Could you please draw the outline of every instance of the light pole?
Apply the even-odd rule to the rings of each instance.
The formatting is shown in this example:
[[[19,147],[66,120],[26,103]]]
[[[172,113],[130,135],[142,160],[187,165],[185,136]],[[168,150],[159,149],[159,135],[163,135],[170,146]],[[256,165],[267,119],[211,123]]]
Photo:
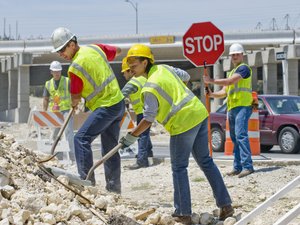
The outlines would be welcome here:
[[[131,1],[129,0],[125,0],[125,2],[127,2],[131,4],[134,9],[136,13],[136,34],[138,34],[138,4],[136,1],[135,4]]]

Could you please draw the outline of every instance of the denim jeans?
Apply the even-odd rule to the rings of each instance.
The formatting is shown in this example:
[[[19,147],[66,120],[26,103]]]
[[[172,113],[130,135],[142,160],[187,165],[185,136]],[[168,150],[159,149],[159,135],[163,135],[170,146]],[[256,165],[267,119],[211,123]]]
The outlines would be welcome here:
[[[68,142],[70,153],[70,159],[73,160],[75,159],[74,139],[74,131],[73,127],[74,119],[72,115],[66,127],[64,132],[66,139]],[[53,141],[54,140],[55,140],[60,130],[60,128],[55,128],[52,134]],[[69,110],[65,110],[61,112],[66,120],[67,115],[69,114]]]
[[[252,160],[249,140],[248,133],[248,122],[252,113],[252,107],[251,106],[247,107],[238,107],[231,109],[228,113],[230,132],[230,136],[232,141],[234,145],[234,162],[233,166],[235,171],[241,171],[246,169],[249,170],[253,170],[253,165]]]
[[[223,207],[231,204],[232,202],[219,170],[209,155],[208,140],[207,118],[204,121],[193,128],[181,134],[172,136],[170,140],[170,151],[174,190],[174,199],[175,215],[191,215],[191,201],[189,181],[187,168],[189,163],[189,157],[191,152],[198,165],[204,173],[212,189],[215,200],[218,207]]]
[[[75,136],[74,140],[75,144],[75,150],[77,166],[79,175],[80,175],[81,179],[85,179],[89,171],[93,164],[93,154],[91,148],[91,144],[96,137],[101,133],[102,154],[103,156],[109,152],[113,148],[118,144],[119,135],[120,127],[120,122],[124,114],[125,106],[124,99],[118,103],[112,106],[108,107],[101,107],[94,110],[84,123]],[[121,168],[120,155],[117,153],[114,155],[104,163],[104,168],[106,183],[106,190],[121,193],[121,183],[120,179],[121,173]],[[92,182],[96,181],[93,174]]]
[[[137,164],[138,164],[142,166],[149,166],[148,157],[152,157],[153,156],[152,147],[153,147],[152,144],[150,137],[150,127],[142,133],[139,137],[138,142],[138,147]],[[138,125],[143,118],[143,113],[137,115],[137,123]]]

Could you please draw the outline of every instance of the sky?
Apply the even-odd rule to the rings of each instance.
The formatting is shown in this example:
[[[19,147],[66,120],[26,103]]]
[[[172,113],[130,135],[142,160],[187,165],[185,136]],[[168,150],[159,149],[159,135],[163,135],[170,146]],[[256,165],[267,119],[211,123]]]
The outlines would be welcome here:
[[[300,28],[300,0],[196,0],[130,0],[133,4],[137,3],[138,15],[138,34],[155,35],[184,34],[193,23],[210,21],[224,32],[237,31],[247,31],[257,29],[269,30],[272,29],[285,29],[287,25],[292,29]],[[136,12],[133,6],[124,0],[0,0],[0,36],[10,36],[14,39],[18,35],[21,39],[38,38],[49,38],[54,29],[61,26],[66,27],[79,37],[110,36],[121,36],[134,35],[136,32]]]

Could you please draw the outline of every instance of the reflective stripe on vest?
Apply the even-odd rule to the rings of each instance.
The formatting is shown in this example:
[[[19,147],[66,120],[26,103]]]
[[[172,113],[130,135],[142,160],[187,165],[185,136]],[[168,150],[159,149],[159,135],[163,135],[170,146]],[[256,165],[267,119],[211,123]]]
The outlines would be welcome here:
[[[139,90],[142,89],[143,85],[137,80],[135,79],[131,79],[130,81],[131,83],[135,83]],[[140,98],[139,99],[133,100],[131,100],[132,105],[136,105],[137,104],[141,101]]]
[[[242,87],[239,88],[238,86],[238,82],[234,84],[234,88],[233,89],[229,89],[228,95],[231,95],[238,92],[245,91],[243,92],[248,92],[252,93],[251,85],[252,85],[250,81],[250,88]],[[230,72],[229,77],[231,77],[240,66],[244,65],[248,67],[248,65],[244,63],[242,63],[239,65],[234,69]],[[250,73],[250,78],[252,75],[252,73],[250,68],[249,67]]]
[[[145,85],[145,87],[150,87],[156,90],[161,96],[163,98],[168,102],[171,107],[171,110],[162,123],[164,125],[169,121],[171,117],[175,115],[178,111],[184,107],[184,105],[188,103],[194,96],[194,94],[181,83],[183,82],[179,82],[182,86],[187,94],[187,96],[178,103],[180,104],[175,105],[173,104],[173,100],[171,96],[168,95],[161,87],[154,83],[147,82]],[[163,65],[162,66],[170,72],[176,79],[180,81],[179,77],[168,67]]]
[[[134,77],[130,79],[128,83],[129,83],[137,87],[137,91],[129,95],[130,100],[132,104],[132,107],[134,111],[137,115],[143,113],[143,104],[141,100],[141,91],[143,87],[147,81],[147,80],[145,77],[141,76],[137,77]]]
[[[158,102],[158,110],[156,116],[156,120],[165,127],[165,129],[169,132],[171,136],[180,134],[187,131],[196,126],[208,117],[208,113],[205,107],[197,97],[193,95],[193,94],[180,79],[172,68],[166,65],[153,65],[148,74],[147,81],[142,90],[141,95],[145,96],[146,93],[150,93],[155,96]],[[192,97],[189,101],[189,94]],[[143,96],[140,100],[144,101]]]
[[[47,81],[45,85],[50,95],[49,98],[49,107],[52,112],[52,108],[54,105],[54,96],[59,96],[60,101],[59,104],[59,111],[67,110],[71,108],[71,100],[69,91],[68,78],[61,76],[57,89],[55,89],[55,80],[52,78],[51,80]],[[63,92],[61,91],[63,88]]]
[[[88,72],[84,70],[85,69],[78,64],[74,62],[73,62],[71,66],[75,68],[82,73],[91,85],[93,86],[94,90],[90,95],[86,97],[86,100],[89,101],[93,98],[106,87],[109,83],[115,79],[115,75],[113,73],[99,86],[98,86]],[[110,67],[105,55],[97,47],[89,45],[85,47],[89,47],[97,51]]]
[[[250,67],[246,64],[244,63],[239,64],[237,67],[230,71],[228,77],[231,77],[236,71],[240,66],[246,66],[248,67],[250,72],[250,76],[249,77],[245,79],[241,79],[236,83],[227,87],[227,92],[228,100],[227,102],[228,110],[230,110],[233,108],[240,106],[250,106],[252,102],[252,90],[251,86],[252,86],[251,80],[252,76],[252,71]]]

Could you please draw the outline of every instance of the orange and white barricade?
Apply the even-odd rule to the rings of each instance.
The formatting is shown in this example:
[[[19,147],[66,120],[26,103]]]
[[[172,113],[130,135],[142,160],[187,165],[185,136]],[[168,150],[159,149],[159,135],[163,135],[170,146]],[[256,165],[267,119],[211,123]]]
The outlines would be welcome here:
[[[51,134],[54,128],[61,128],[64,122],[64,117],[62,113],[58,112],[51,112],[34,110],[30,112],[30,113],[28,121],[28,125],[30,126],[30,132],[31,130],[31,126],[35,128],[37,132],[37,141],[36,139],[37,146],[37,150],[48,153],[52,152],[51,151],[52,145],[54,141],[52,139]],[[61,139],[58,143],[55,149],[55,152],[62,152],[67,153],[66,157],[68,161],[70,160],[69,155],[70,149],[69,151],[69,146],[68,142],[65,138],[65,134],[64,136],[63,134]]]
[[[125,112],[120,124],[120,131],[122,134],[126,133],[135,127],[134,123],[128,111],[125,111]],[[74,130],[78,130],[82,125],[88,117],[90,113],[88,112],[81,112],[79,113],[74,115]]]
[[[253,155],[260,155],[260,139],[259,120],[259,113],[257,108],[253,107],[252,113],[248,123],[248,132],[250,147],[252,156]],[[227,117],[226,122],[226,132],[225,151],[224,150],[225,155],[232,155],[234,146],[232,140],[231,142],[229,127],[229,121]],[[257,94],[256,92],[252,93],[254,103],[258,103]]]
[[[135,127],[135,125],[133,121],[129,112],[127,111],[126,110],[120,124],[120,131],[121,133],[125,133],[125,134],[129,131]]]

